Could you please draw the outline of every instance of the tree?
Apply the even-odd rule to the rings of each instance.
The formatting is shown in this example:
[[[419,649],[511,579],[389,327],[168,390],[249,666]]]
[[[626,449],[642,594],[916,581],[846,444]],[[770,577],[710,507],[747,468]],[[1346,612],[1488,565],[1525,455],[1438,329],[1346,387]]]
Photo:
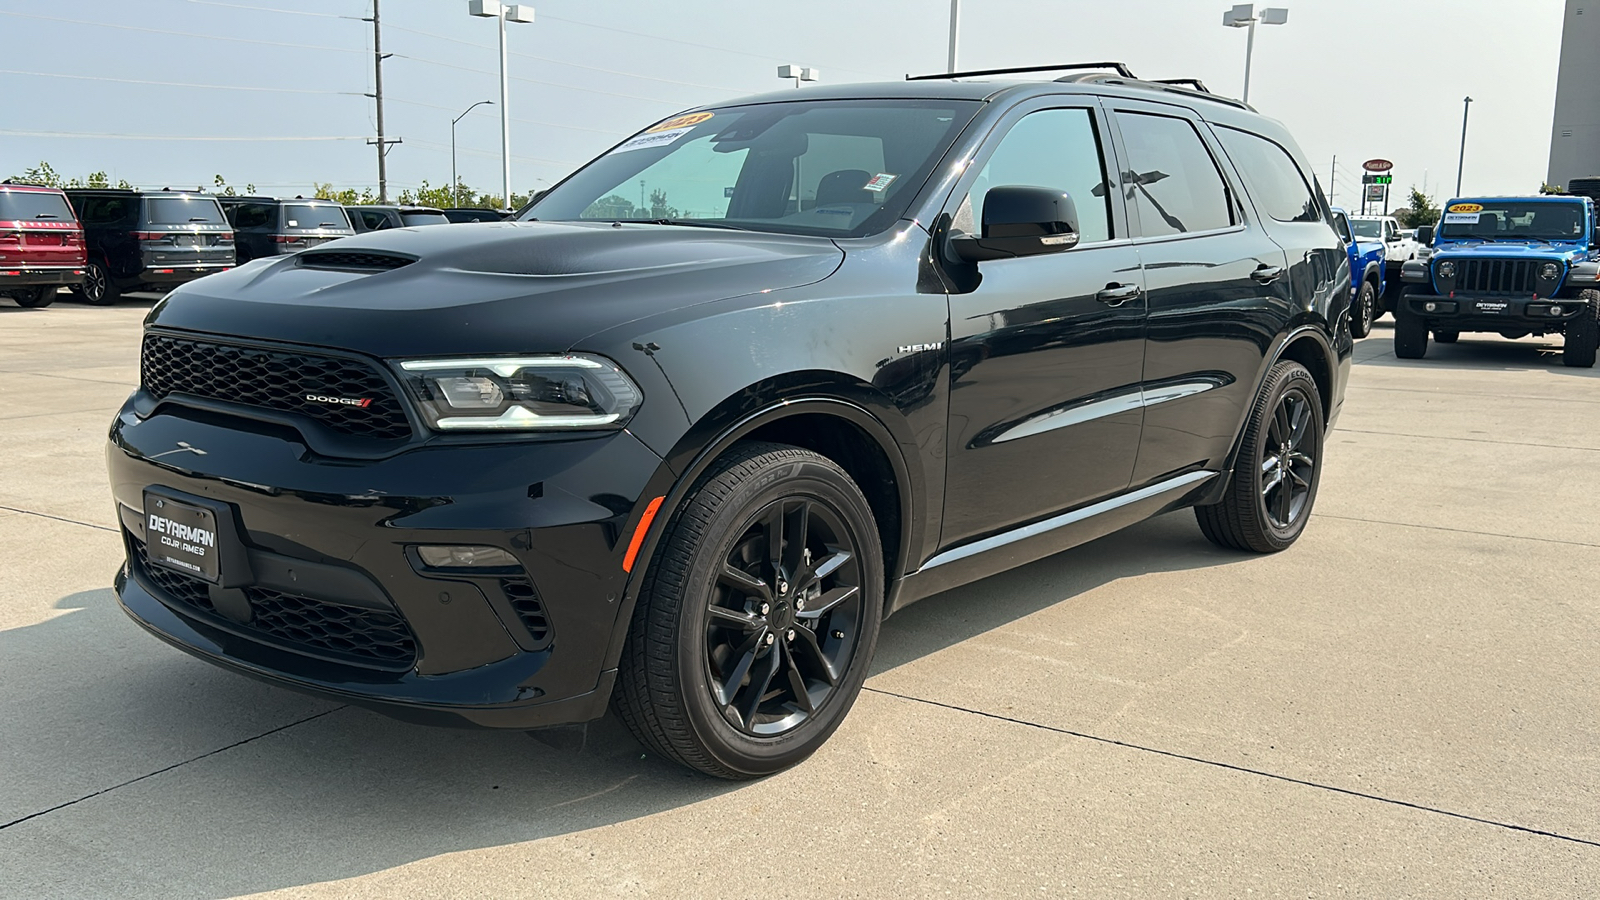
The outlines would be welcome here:
[[[618,194],[613,194],[594,202],[582,213],[581,218],[590,219],[618,219],[635,218],[636,207],[632,202]]]
[[[313,196],[318,199],[332,200],[346,206],[357,205],[371,205],[377,203],[377,195],[369,188],[364,188],[358,193],[353,187],[335,191],[331,183],[317,183],[313,182],[314,190]]]
[[[228,185],[223,176],[219,174],[214,176],[215,193],[221,196],[233,197],[239,195],[233,186]],[[245,184],[245,195],[253,195],[256,191],[256,186],[252,183]]]
[[[1407,207],[1397,210],[1395,215],[1402,227],[1411,228],[1436,225],[1440,219],[1441,213],[1432,198],[1414,186],[1411,186]]]

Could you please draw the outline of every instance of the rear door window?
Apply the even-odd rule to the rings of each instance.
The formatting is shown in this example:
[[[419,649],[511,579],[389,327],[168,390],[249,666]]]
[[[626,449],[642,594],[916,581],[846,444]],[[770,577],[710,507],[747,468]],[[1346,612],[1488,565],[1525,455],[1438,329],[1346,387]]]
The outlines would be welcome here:
[[[257,228],[268,227],[272,220],[273,207],[269,204],[253,203],[236,204],[231,211],[234,228]]]
[[[146,221],[152,224],[182,225],[197,224],[227,224],[216,200],[209,197],[146,197],[145,202]]]
[[[1228,184],[1193,124],[1184,119],[1156,114],[1117,112],[1117,120],[1128,154],[1129,171],[1122,173],[1128,202],[1137,210],[1142,236],[1153,237],[1202,232],[1228,228],[1236,223]]]
[[[49,192],[0,190],[0,221],[49,221],[72,222],[76,219],[70,206],[62,195]]]
[[[1215,132],[1247,186],[1256,207],[1262,214],[1281,222],[1316,222],[1323,219],[1309,181],[1286,150],[1278,144],[1260,136],[1226,127],[1218,127]]]

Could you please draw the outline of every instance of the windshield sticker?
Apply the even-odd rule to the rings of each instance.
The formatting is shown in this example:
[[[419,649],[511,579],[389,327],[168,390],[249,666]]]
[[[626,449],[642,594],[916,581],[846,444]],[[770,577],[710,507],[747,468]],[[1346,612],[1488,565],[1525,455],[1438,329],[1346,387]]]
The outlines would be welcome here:
[[[694,130],[694,125],[667,131],[648,131],[633,138],[616,147],[611,153],[618,153],[642,149],[652,149],[671,145]]]
[[[852,216],[855,214],[853,209],[849,208],[829,207],[819,207],[814,210],[815,214],[824,215],[835,215]]]
[[[298,227],[298,223],[297,220],[288,220],[288,227]]]
[[[1452,213],[1460,213],[1464,214],[1481,212],[1484,208],[1481,204],[1471,203],[1458,203],[1448,207],[1447,212]]]
[[[865,184],[863,189],[874,192],[882,192],[888,189],[898,176],[894,174],[889,174],[879,173],[874,176]]]
[[[1444,218],[1444,224],[1478,224],[1480,221],[1480,213],[1472,212],[1474,213],[1447,213]]]
[[[648,134],[663,132],[692,127],[714,118],[714,112],[699,112],[676,117],[658,124],[648,129],[643,133]]]

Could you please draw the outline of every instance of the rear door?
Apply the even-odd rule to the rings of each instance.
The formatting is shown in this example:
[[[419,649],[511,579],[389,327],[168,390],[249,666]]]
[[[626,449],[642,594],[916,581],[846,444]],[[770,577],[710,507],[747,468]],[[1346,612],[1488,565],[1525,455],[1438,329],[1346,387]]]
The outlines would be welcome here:
[[[1125,198],[1146,280],[1149,310],[1144,359],[1144,429],[1131,486],[1140,487],[1186,471],[1215,467],[1230,451],[1245,408],[1253,399],[1257,374],[1291,310],[1285,253],[1247,211],[1239,185],[1226,173],[1208,129],[1191,110],[1181,107],[1108,98],[1117,135]]]
[[[81,229],[70,205],[62,194],[52,191],[0,188],[0,267],[21,266],[82,267],[84,258]]]
[[[1064,252],[980,263],[975,287],[949,296],[951,380],[946,499],[942,543],[951,546],[1116,494],[1127,488],[1138,450],[1141,422],[1139,404],[1145,310],[1142,273],[1116,190],[1108,188],[1109,151],[1104,114],[1093,99],[1077,96],[1040,99],[1023,104],[1003,119],[952,195],[952,232],[980,233],[985,195],[993,186],[1039,186],[1067,192],[1075,200],[1081,244]]]

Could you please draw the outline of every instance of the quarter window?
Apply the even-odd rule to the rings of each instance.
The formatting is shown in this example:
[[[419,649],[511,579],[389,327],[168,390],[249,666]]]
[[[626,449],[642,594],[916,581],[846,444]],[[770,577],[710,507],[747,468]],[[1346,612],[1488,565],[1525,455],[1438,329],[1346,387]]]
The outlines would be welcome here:
[[[966,200],[959,209],[952,227],[970,233],[979,233],[983,219],[983,205],[989,188],[999,186],[1032,186],[1064,191],[1072,198],[1079,220],[1080,243],[1105,242],[1112,234],[1101,145],[1091,111],[1084,109],[1052,109],[1031,113],[1019,121],[1002,139],[980,173]]]
[[[1217,129],[1217,135],[1249,188],[1253,201],[1263,214],[1282,222],[1317,222],[1322,220],[1314,193],[1303,173],[1288,153],[1278,144],[1250,133],[1223,127]]]
[[[1127,200],[1138,212],[1141,233],[1148,237],[1211,231],[1236,224],[1227,184],[1194,126],[1186,120],[1168,116],[1119,112],[1118,122],[1128,153],[1129,170],[1122,174]]]

